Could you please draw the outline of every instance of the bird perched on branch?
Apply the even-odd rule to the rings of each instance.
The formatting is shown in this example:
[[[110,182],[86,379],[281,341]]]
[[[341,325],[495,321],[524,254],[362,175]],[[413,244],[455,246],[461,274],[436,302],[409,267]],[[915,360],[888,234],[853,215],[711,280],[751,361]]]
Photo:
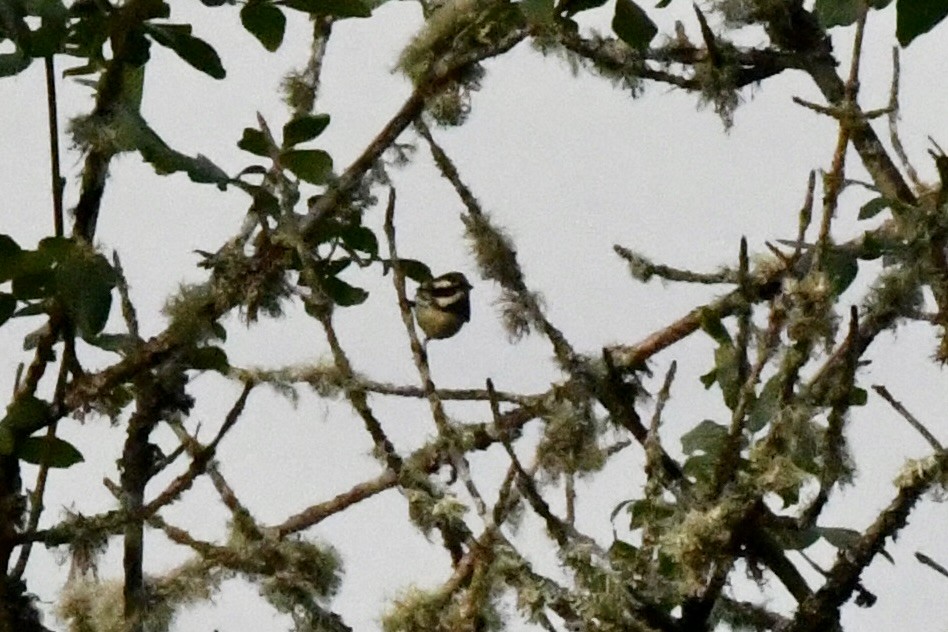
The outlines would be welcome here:
[[[444,339],[454,336],[470,318],[470,304],[469,295],[472,288],[464,274],[454,271],[422,282],[417,289],[414,305],[416,321],[428,339]]]

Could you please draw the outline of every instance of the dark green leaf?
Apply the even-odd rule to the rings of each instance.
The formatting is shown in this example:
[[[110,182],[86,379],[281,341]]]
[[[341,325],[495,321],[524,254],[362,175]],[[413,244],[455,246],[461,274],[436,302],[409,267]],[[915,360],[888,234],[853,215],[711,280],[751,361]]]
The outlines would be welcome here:
[[[556,6],[555,12],[558,16],[564,14],[570,17],[580,12],[596,8],[605,4],[606,0],[560,0]]]
[[[804,530],[793,530],[787,529],[775,530],[771,532],[784,550],[804,550],[813,544],[820,536],[820,530],[818,527]]]
[[[29,437],[20,442],[16,450],[17,457],[26,462],[38,465],[45,464],[52,468],[67,468],[77,463],[84,461],[82,454],[71,444],[64,440],[57,437],[47,437]]]
[[[706,389],[710,389],[717,381],[717,373],[716,369],[711,369],[710,371],[700,376],[699,379],[702,384]]]
[[[819,534],[829,543],[837,549],[845,549],[857,543],[861,537],[861,533],[856,530],[847,528],[817,527]]]
[[[11,428],[0,424],[0,454],[5,455],[10,455],[13,453],[15,446],[15,435]]]
[[[32,63],[32,58],[24,54],[21,50],[17,49],[16,52],[0,54],[0,78],[11,76],[18,74],[27,68]]]
[[[225,4],[231,5],[236,4],[236,0],[200,0],[205,6],[214,7],[222,6]]]
[[[904,47],[908,46],[915,38],[931,30],[948,15],[948,0],[897,0],[897,21],[896,32],[899,43]]]
[[[719,344],[732,344],[732,338],[717,314],[709,310],[703,310],[700,316],[701,329]]]
[[[280,205],[278,199],[270,192],[261,188],[254,196],[251,211],[259,214],[276,217],[280,214]]]
[[[330,117],[326,114],[319,115],[308,115],[297,118],[287,123],[283,128],[283,146],[288,148],[300,143],[308,141],[319,136],[330,122]]]
[[[222,79],[226,76],[226,72],[216,51],[205,41],[192,35],[190,25],[167,24],[146,24],[145,27],[148,33],[156,42],[173,50],[183,60],[195,68],[216,79]]]
[[[250,153],[263,157],[270,157],[270,147],[267,141],[266,136],[262,131],[252,128],[244,128],[241,139],[237,143],[239,148]]]
[[[67,21],[69,17],[69,11],[60,0],[42,0],[38,2],[33,2],[26,4],[31,15],[39,16],[41,21],[40,26],[30,34],[28,52],[34,57],[45,57],[60,52],[67,33]]]
[[[431,271],[427,265],[420,261],[412,259],[400,259],[399,264],[400,268],[405,276],[419,283],[429,280],[434,277]]]
[[[40,241],[37,247],[37,252],[53,261],[62,261],[74,252],[75,243],[72,239],[65,237],[46,237]]]
[[[17,302],[15,297],[11,294],[0,292],[0,325],[4,324],[13,314],[15,310]]]
[[[636,562],[638,558],[638,549],[629,543],[619,540],[614,540],[608,551],[609,558],[614,561],[622,565],[630,565]]]
[[[843,250],[831,248],[827,252],[824,261],[825,270],[829,279],[831,290],[834,296],[838,296],[844,292],[851,284],[858,274],[858,262],[855,256]]]
[[[48,252],[36,251],[23,251],[17,259],[16,268],[13,275],[12,284],[12,291],[15,297],[20,300],[26,300],[46,298],[50,293],[53,280],[53,262]]]
[[[286,23],[286,18],[282,11],[271,3],[264,0],[250,0],[243,8],[240,13],[241,21],[244,27],[263,45],[265,49],[272,52],[277,50],[283,41]]]
[[[639,499],[628,504],[628,511],[630,518],[630,528],[634,530],[644,527],[654,525],[670,517],[674,514],[674,508],[660,501],[656,501],[651,499]]]
[[[352,258],[344,258],[327,261],[321,261],[316,264],[316,266],[322,276],[327,277],[333,277],[337,276],[350,266],[352,262]]]
[[[362,303],[368,298],[368,294],[365,290],[351,285],[341,280],[337,277],[329,277],[321,278],[321,284],[323,289],[326,293],[336,304],[344,307],[357,305]]]
[[[528,23],[542,25],[552,23],[554,16],[554,0],[522,0],[516,4]]]
[[[16,270],[21,249],[17,243],[7,235],[0,233],[0,283],[7,281],[13,277]]]
[[[287,7],[312,14],[329,15],[341,18],[350,17],[368,17],[372,14],[369,6],[360,0],[281,0],[276,3]]]
[[[138,341],[132,336],[128,334],[107,334],[103,333],[98,335],[86,338],[86,342],[101,349],[117,353],[127,353],[133,349]]]
[[[187,356],[188,362],[191,368],[198,370],[213,370],[225,375],[229,372],[230,368],[229,362],[226,354],[221,348],[214,346],[207,346],[194,349]]]
[[[715,370],[716,378],[722,392],[725,403],[732,411],[737,406],[741,384],[739,378],[739,359],[736,348],[729,344],[725,344],[718,347],[715,352]]]
[[[849,402],[850,406],[865,406],[868,400],[868,395],[866,389],[855,387],[850,391]]]
[[[105,257],[77,243],[71,252],[55,270],[55,283],[56,295],[84,338],[98,335],[105,326],[111,308],[112,298],[111,293],[117,282],[117,275]]]
[[[640,51],[647,49],[650,43],[658,31],[657,27],[644,11],[632,0],[617,0],[614,17],[612,23],[612,29],[620,39],[633,48]]]
[[[6,416],[0,421],[0,425],[13,431],[24,431],[29,434],[43,427],[50,421],[50,403],[32,396],[25,396],[17,399],[7,407]]]
[[[882,211],[890,207],[890,202],[886,198],[880,197],[869,201],[861,207],[858,216],[858,220],[868,219],[873,217]]]
[[[227,332],[224,326],[220,322],[214,321],[216,322],[211,323],[211,329],[213,333],[216,338],[222,341],[226,341],[227,337]]]
[[[332,160],[327,152],[320,150],[292,150],[281,153],[280,158],[281,164],[302,180],[315,184],[325,184],[332,170]]]
[[[26,304],[25,306],[18,310],[12,315],[15,317],[27,317],[47,313],[47,304],[43,301],[38,301]]]
[[[816,0],[814,7],[814,11],[824,27],[828,29],[837,26],[847,26],[855,22],[859,15],[859,10],[863,0]]]
[[[670,4],[671,0],[661,0],[656,4],[656,8],[664,8],[668,6]]]
[[[245,175],[251,174],[256,175],[264,175],[267,173],[267,169],[260,165],[252,165],[243,169],[237,174],[236,178],[240,178]],[[239,183],[234,183],[243,188],[245,187]]]
[[[366,253],[373,257],[377,255],[379,246],[377,238],[374,232],[370,229],[364,226],[344,226],[340,234],[343,241],[348,248]]]
[[[138,150],[144,160],[152,165],[157,174],[164,175],[184,171],[194,183],[214,183],[223,191],[230,182],[229,176],[206,157],[202,155],[191,157],[179,152],[168,146],[158,134],[148,126],[147,122],[136,112],[125,109],[115,116],[115,125],[121,126],[122,134],[130,143],[129,149]]]
[[[747,421],[747,429],[752,432],[756,432],[760,430],[768,423],[774,420],[780,411],[781,397],[783,386],[783,380],[778,376],[774,376],[767,381],[750,410]]]
[[[681,437],[682,450],[686,454],[692,454],[699,451],[709,455],[714,455],[718,453],[728,435],[727,427],[712,420],[705,419]]]
[[[699,483],[706,483],[710,482],[714,479],[716,472],[718,459],[716,455],[698,453],[689,456],[684,462],[682,466],[682,472],[686,479]]]

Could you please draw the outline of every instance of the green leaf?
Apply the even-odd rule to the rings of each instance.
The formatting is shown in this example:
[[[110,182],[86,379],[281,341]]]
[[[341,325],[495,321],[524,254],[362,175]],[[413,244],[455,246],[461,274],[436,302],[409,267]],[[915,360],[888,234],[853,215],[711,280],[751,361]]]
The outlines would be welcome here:
[[[853,23],[857,20],[862,0],[816,0],[814,7],[814,11],[824,27],[828,29],[837,26],[847,26]]]
[[[105,257],[84,246],[76,244],[72,251],[55,270],[55,282],[56,295],[84,338],[95,336],[101,332],[105,325],[110,312],[112,301],[112,291],[117,281],[117,274]]]
[[[15,52],[0,54],[0,78],[11,76],[18,74],[31,65],[33,58],[23,53],[19,48]]]
[[[813,544],[820,536],[820,527],[803,530],[792,529],[784,529],[770,531],[784,550],[804,550]]]
[[[363,289],[353,286],[343,281],[337,277],[330,276],[321,279],[321,286],[328,296],[338,305],[344,307],[357,305],[363,303],[368,297],[368,292]]]
[[[281,0],[276,3],[287,7],[312,14],[329,15],[341,18],[352,17],[369,17],[371,13],[370,7],[360,0]]]
[[[686,479],[699,483],[707,483],[713,481],[716,473],[718,459],[716,455],[702,453],[698,453],[690,456],[685,460],[682,466],[682,472]]]
[[[308,115],[297,118],[287,123],[283,128],[283,146],[288,148],[300,143],[308,141],[319,136],[328,125],[330,121],[329,115],[325,114],[319,115]]]
[[[861,207],[857,218],[860,220],[872,218],[884,210],[890,208],[890,201],[883,197],[879,197],[869,201]]]
[[[861,533],[856,530],[847,528],[817,527],[819,534],[830,544],[838,549],[846,549],[858,542],[861,537]]]
[[[187,359],[189,364],[192,369],[204,371],[209,370],[217,371],[223,375],[228,375],[230,368],[229,361],[224,350],[219,347],[213,346],[206,346],[194,349],[188,353]]]
[[[0,422],[0,426],[15,431],[25,431],[29,434],[43,427],[50,421],[50,403],[32,396],[25,396],[14,400],[7,408],[6,416]]]
[[[630,567],[638,561],[638,549],[634,546],[626,542],[616,539],[610,546],[608,553],[610,560],[616,562],[625,567]]]
[[[664,8],[668,6],[671,2],[671,0],[661,0],[656,4],[656,8]]]
[[[219,322],[216,321],[211,323],[210,327],[212,332],[216,338],[222,341],[226,341],[227,337],[227,332],[224,326]]]
[[[50,293],[53,280],[52,266],[53,262],[48,252],[38,251],[23,251],[17,259],[12,281],[12,293],[19,300],[45,299]]]
[[[270,52],[276,51],[280,46],[285,35],[286,18],[282,11],[271,3],[261,0],[250,0],[243,8],[240,13],[241,21],[244,27]]]
[[[709,310],[703,310],[700,316],[701,329],[719,344],[732,344],[732,338],[717,314]]]
[[[856,257],[848,252],[837,248],[831,248],[827,251],[824,261],[824,268],[828,276],[832,292],[834,296],[839,296],[849,287],[858,274],[858,261]]]
[[[28,51],[33,57],[45,57],[60,52],[67,33],[67,21],[69,17],[69,11],[60,0],[41,0],[34,2],[27,3],[29,14],[40,18],[40,27],[30,33]]]
[[[682,451],[686,454],[692,454],[700,451],[708,455],[716,455],[720,450],[728,435],[728,427],[711,420],[705,419],[692,429],[681,436]]]
[[[4,324],[13,314],[16,308],[17,300],[12,294],[4,293],[0,292],[0,325]]]
[[[906,48],[915,38],[931,30],[948,15],[948,0],[897,0],[897,18],[896,33],[899,43]]]
[[[674,515],[674,508],[659,500],[648,499],[647,498],[632,501],[628,505],[628,512],[630,519],[630,529],[636,530],[640,528],[657,524]]]
[[[115,115],[115,125],[121,128],[121,135],[129,141],[131,149],[137,150],[145,161],[152,165],[158,176],[184,171],[193,182],[215,184],[220,190],[225,190],[230,181],[229,175],[200,153],[193,158],[171,148],[147,123],[138,112],[124,109]]]
[[[89,337],[84,340],[90,344],[104,350],[117,353],[127,353],[134,349],[138,341],[132,336],[128,334],[107,334],[104,333]]]
[[[528,23],[533,24],[542,25],[552,23],[555,14],[554,9],[554,0],[522,0],[516,4],[519,9]]]
[[[47,437],[29,437],[25,439],[17,446],[16,453],[17,457],[26,462],[38,465],[45,464],[52,468],[67,468],[77,463],[84,461],[82,454],[70,443],[57,437]]]
[[[699,377],[700,381],[706,390],[711,388],[717,381],[717,370],[713,368],[711,370],[704,374]]]
[[[739,358],[736,348],[730,344],[725,344],[718,347],[715,352],[715,375],[722,392],[725,403],[732,411],[737,405],[741,386],[739,378]]]
[[[146,31],[157,43],[173,50],[183,60],[195,68],[216,79],[222,79],[226,76],[226,72],[216,51],[206,41],[191,35],[191,25],[171,24],[163,24],[159,25],[147,23],[145,27]]]
[[[265,134],[261,131],[253,128],[244,128],[241,139],[236,143],[240,149],[261,157],[269,157],[271,149]]]
[[[258,192],[254,195],[250,211],[260,214],[275,217],[279,216],[280,212],[280,207],[279,200],[274,195],[261,187]]]
[[[315,184],[325,184],[332,170],[333,163],[329,154],[321,150],[292,150],[281,153],[280,158],[281,164],[302,180]]]
[[[364,226],[359,226],[351,225],[342,227],[340,234],[343,241],[348,248],[366,253],[373,257],[377,256],[379,247],[378,241],[374,232],[370,229]]]
[[[10,237],[4,234],[0,234],[0,283],[10,280],[13,276],[17,267],[20,253],[22,251],[18,244]]]
[[[868,395],[865,389],[854,387],[849,394],[849,404],[852,406],[865,406],[868,400]]]
[[[606,0],[560,0],[557,4],[554,12],[558,15],[565,14],[568,18],[580,12],[597,8],[605,4]]]
[[[747,429],[752,432],[756,432],[760,430],[768,423],[775,419],[780,410],[781,398],[783,387],[783,379],[778,376],[774,376],[767,381],[753,405],[747,419]]]
[[[32,303],[28,303],[23,307],[15,312],[13,316],[18,318],[38,315],[47,313],[47,307],[48,307],[44,301],[37,301]]]
[[[13,453],[15,446],[15,434],[9,427],[0,425],[0,454],[5,455],[10,455]]]
[[[612,28],[618,37],[632,48],[642,51],[646,49],[658,31],[657,27],[644,11],[632,0],[617,0],[614,17],[612,23]]]
[[[399,265],[404,275],[408,278],[420,283],[433,278],[433,274],[427,265],[420,261],[412,259],[399,259]]]

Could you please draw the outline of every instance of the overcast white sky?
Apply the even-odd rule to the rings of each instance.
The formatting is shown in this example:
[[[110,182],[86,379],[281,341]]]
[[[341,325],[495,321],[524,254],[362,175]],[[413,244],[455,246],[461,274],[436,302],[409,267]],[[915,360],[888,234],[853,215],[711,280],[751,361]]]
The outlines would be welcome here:
[[[832,122],[790,103],[793,95],[820,102],[816,89],[803,75],[786,73],[751,93],[728,134],[711,111],[695,111],[696,98],[655,84],[638,100],[600,80],[523,46],[491,63],[467,125],[436,133],[476,195],[513,236],[529,283],[544,294],[551,318],[581,351],[593,353],[608,343],[634,342],[714,294],[708,290],[635,284],[611,249],[615,242],[673,265],[707,270],[735,260],[740,236],[746,235],[752,252],[764,252],[764,240],[793,237],[809,170],[828,166],[836,139]],[[179,152],[205,154],[231,174],[251,162],[234,144],[259,111],[275,128],[287,120],[276,89],[285,70],[304,63],[307,23],[295,18],[280,52],[269,55],[241,28],[235,8],[206,9],[197,2],[174,2],[174,20],[187,21],[220,52],[229,77],[216,83],[156,45],[146,81],[143,112],[156,130]],[[220,454],[224,475],[262,522],[275,522],[378,472],[368,440],[343,405],[305,394],[296,408],[262,390],[253,394],[244,419],[227,439]],[[239,227],[247,204],[243,193],[193,185],[184,176],[158,177],[134,155],[116,160],[99,223],[98,244],[120,252],[146,336],[162,330],[160,306],[182,280],[202,280],[194,249],[214,251]],[[321,141],[341,171],[370,141],[410,92],[408,81],[391,72],[397,54],[422,21],[417,4],[388,3],[367,20],[348,20],[334,26],[318,108],[333,118]],[[390,492],[312,530],[340,549],[346,561],[346,580],[335,605],[356,630],[376,630],[384,601],[414,581],[427,586],[448,575],[447,559],[408,525],[402,498]],[[948,563],[947,507],[929,504],[914,516],[892,552],[897,565],[879,559],[864,576],[866,587],[881,597],[874,609],[845,608],[846,630],[943,629],[948,616],[948,582],[911,559],[917,549]],[[27,247],[50,231],[42,67],[38,64],[0,86],[5,111],[0,188],[4,193],[0,230]],[[438,386],[481,387],[488,376],[505,390],[540,391],[558,378],[544,340],[508,344],[491,305],[497,288],[475,281],[473,321],[454,339],[432,346],[431,361]],[[460,205],[419,144],[418,163],[396,172],[400,255],[422,258],[437,272],[455,269],[477,276],[461,236]],[[864,527],[895,492],[889,483],[907,457],[927,455],[926,445],[893,412],[877,403],[855,413],[849,427],[861,476],[830,508],[821,525]],[[357,369],[381,381],[417,382],[388,279],[374,269],[358,277],[372,292],[369,302],[338,317],[341,338]],[[948,50],[943,26],[903,53],[903,140],[922,173],[934,177],[925,149],[928,134],[948,147],[948,83],[935,78]],[[944,440],[945,375],[927,361],[935,347],[928,334],[907,327],[878,345],[870,358],[904,358],[901,364],[866,368],[861,385],[883,382]],[[123,433],[99,419],[60,427],[86,454],[86,464],[52,475],[46,523],[61,517],[63,506],[90,513],[111,507],[112,499],[98,482],[113,471]],[[318,325],[292,310],[286,319],[260,322],[248,330],[231,320],[227,348],[232,364],[275,366],[314,361],[327,352]],[[660,377],[674,358],[680,362],[675,396],[667,409],[666,446],[677,452],[676,436],[702,419],[721,413],[716,394],[703,392],[695,379],[711,367],[711,342],[697,338],[656,357],[652,367]],[[201,607],[180,617],[176,630],[278,630],[286,627],[249,588],[231,582],[213,607]],[[608,544],[612,506],[639,492],[642,481],[632,477],[641,456],[635,446],[597,481],[580,507],[580,527]],[[870,16],[863,76],[863,105],[880,108],[888,99],[895,12],[891,9]],[[205,483],[165,514],[169,520],[210,538],[220,534],[226,515]],[[422,406],[373,400],[400,449],[418,444],[433,431]],[[217,376],[203,376],[194,385],[200,400],[192,419],[214,429],[238,392]],[[4,329],[0,383],[11,385],[22,335],[38,323],[9,322]],[[53,599],[66,573],[41,551],[30,585],[45,601]],[[698,30],[688,2],[649,12],[667,34],[678,16],[693,36]],[[89,90],[69,82],[62,84],[63,120],[89,108]],[[156,537],[149,541],[147,565],[166,569],[184,557]],[[472,462],[488,489],[503,474],[504,462],[493,452]],[[852,235],[862,192],[845,195],[836,236]],[[529,519],[523,533],[536,539],[538,567],[555,573],[556,558]],[[75,204],[79,156],[66,156],[67,204]],[[484,420],[487,407],[452,408],[461,420]],[[845,61],[849,32],[841,31],[834,43]],[[117,573],[118,552],[112,551],[102,574]],[[829,563],[833,551],[824,547],[815,556]],[[606,26],[612,3],[596,19]],[[747,33],[746,42],[763,41],[759,34]],[[377,212],[366,223],[381,226]]]

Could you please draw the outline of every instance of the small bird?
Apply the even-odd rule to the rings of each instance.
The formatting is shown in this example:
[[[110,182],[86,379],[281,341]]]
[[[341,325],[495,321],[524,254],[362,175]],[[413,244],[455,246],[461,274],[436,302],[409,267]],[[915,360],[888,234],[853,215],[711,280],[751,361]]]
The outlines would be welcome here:
[[[470,318],[470,306],[469,293],[472,288],[464,274],[454,271],[422,282],[417,289],[414,306],[416,321],[428,339],[444,339],[454,336]]]

